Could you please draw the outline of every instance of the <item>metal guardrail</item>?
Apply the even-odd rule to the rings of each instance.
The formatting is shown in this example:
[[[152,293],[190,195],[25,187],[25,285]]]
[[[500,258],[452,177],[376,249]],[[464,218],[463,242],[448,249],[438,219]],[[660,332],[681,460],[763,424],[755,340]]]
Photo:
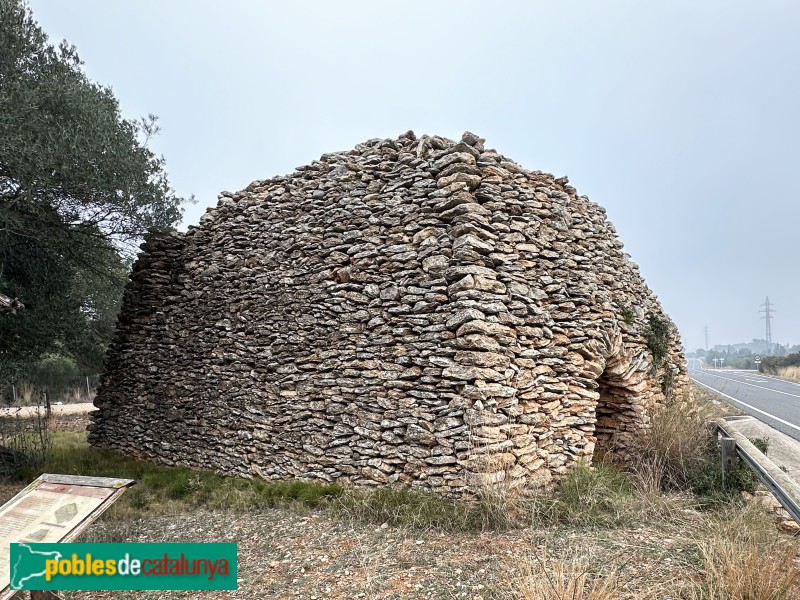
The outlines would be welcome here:
[[[764,454],[757,448],[742,434],[724,419],[716,419],[714,423],[718,430],[725,436],[735,440],[737,453],[757,475],[770,490],[778,501],[798,524],[800,524],[800,488]]]

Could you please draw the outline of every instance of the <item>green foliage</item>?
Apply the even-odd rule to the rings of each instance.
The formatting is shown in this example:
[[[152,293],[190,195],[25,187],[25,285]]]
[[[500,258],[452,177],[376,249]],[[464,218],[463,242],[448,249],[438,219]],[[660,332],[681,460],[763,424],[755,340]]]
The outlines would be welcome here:
[[[633,323],[635,318],[635,314],[632,308],[627,304],[623,302],[618,301],[616,303],[619,309],[624,322],[629,325]]]
[[[66,389],[80,377],[80,372],[74,360],[68,357],[57,354],[46,354],[32,366],[30,373],[30,380],[37,388],[46,390],[52,398],[61,396]]]
[[[744,461],[739,461],[735,470],[731,472],[725,472],[722,467],[719,447],[715,446],[709,447],[708,451],[696,465],[696,469],[690,473],[689,483],[691,492],[698,498],[699,505],[703,507],[711,507],[736,501],[741,500],[741,492],[754,493],[758,483],[758,478]]]
[[[750,438],[749,441],[761,452],[765,455],[767,455],[769,446],[769,438]]]
[[[665,397],[669,398],[671,394],[674,384],[674,374],[670,369],[666,369],[662,375],[659,382],[661,390]]]
[[[539,522],[558,522],[591,526],[623,525],[629,518],[628,506],[632,504],[634,489],[628,476],[609,462],[599,461],[592,467],[579,465],[560,480],[553,496],[539,498],[533,513]]]
[[[706,365],[714,366],[716,359],[723,359],[722,366],[738,369],[743,369],[752,370],[756,369],[756,365],[754,361],[754,356],[749,349],[741,349],[735,352],[711,350],[706,354],[705,361]]]
[[[112,329],[130,257],[137,243],[148,230],[170,228],[180,220],[182,200],[170,189],[163,157],[156,157],[146,146],[147,139],[158,131],[153,115],[139,122],[123,119],[111,90],[88,79],[75,48],[64,42],[53,48],[26,5],[19,0],[0,0],[0,291],[26,305],[17,315],[0,314],[0,377],[6,378],[25,369],[45,352],[57,352],[74,357],[81,369],[97,372]]]
[[[44,467],[46,471],[67,474],[135,479],[138,483],[123,496],[117,511],[118,516],[134,517],[146,512],[164,513],[184,507],[203,508],[214,510],[232,510],[262,508],[295,503],[309,507],[321,506],[344,491],[340,486],[299,481],[272,481],[226,477],[213,472],[161,465],[102,449],[91,447],[87,444],[85,433],[60,433],[55,434],[53,448]],[[28,472],[27,477],[37,476],[37,472]]]
[[[668,321],[659,315],[653,314],[649,314],[643,334],[653,357],[653,367],[654,373],[662,365],[668,354],[670,343],[670,329]]]
[[[759,369],[761,372],[773,374],[779,374],[780,369],[787,367],[800,366],[800,353],[794,353],[786,356],[769,356],[763,357]]]

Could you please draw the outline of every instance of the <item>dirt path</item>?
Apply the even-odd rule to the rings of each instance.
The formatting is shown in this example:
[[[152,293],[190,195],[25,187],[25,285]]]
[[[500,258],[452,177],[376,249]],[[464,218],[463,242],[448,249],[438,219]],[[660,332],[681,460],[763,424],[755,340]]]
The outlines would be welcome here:
[[[94,410],[94,403],[76,403],[72,404],[55,404],[51,405],[53,415],[58,416],[84,414]],[[18,416],[24,418],[34,417],[38,407],[29,406],[31,407],[6,407],[0,408],[0,416]]]

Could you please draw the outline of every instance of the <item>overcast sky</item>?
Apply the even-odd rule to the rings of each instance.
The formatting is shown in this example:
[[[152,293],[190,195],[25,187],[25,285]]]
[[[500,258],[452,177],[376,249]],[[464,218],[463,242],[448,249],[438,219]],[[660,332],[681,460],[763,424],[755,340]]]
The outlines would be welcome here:
[[[568,176],[579,192],[606,207],[624,245],[679,328],[688,350],[704,346],[703,328],[708,325],[710,345],[764,338],[764,322],[757,313],[767,294],[777,307],[772,341],[800,343],[800,274],[797,263],[800,208],[800,5],[795,0],[758,2],[729,0],[680,1],[448,2],[312,2],[29,0],[35,16],[54,43],[65,38],[77,47],[91,78],[112,87],[127,118],[157,113],[163,131],[151,146],[166,157],[171,180],[179,195],[196,195],[197,204],[186,208],[185,225],[196,223],[222,190],[240,190],[252,181],[287,173],[329,151],[346,150],[371,137],[395,137],[407,130],[458,139],[465,129],[480,134],[492,147],[525,167]]]

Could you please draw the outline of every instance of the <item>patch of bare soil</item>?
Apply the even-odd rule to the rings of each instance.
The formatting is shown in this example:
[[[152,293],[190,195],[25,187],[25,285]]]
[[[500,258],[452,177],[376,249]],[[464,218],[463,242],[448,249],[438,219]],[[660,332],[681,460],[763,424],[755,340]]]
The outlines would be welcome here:
[[[274,509],[243,515],[203,512],[148,519],[122,525],[112,522],[97,523],[83,541],[176,542],[238,542],[239,590],[228,592],[136,592],[74,592],[68,597],[78,599],[109,598],[305,598],[309,599],[390,598],[464,598],[468,599],[513,598],[519,579],[530,565],[547,571],[550,561],[578,556],[590,556],[593,567],[618,574],[628,590],[656,590],[696,576],[698,559],[692,539],[679,532],[684,527],[662,523],[659,527],[598,530],[559,528],[517,530],[503,533],[449,534],[434,531],[420,532],[382,526],[376,528],[335,519],[324,512],[301,513],[290,509]]]
[[[54,412],[51,418],[53,419],[53,429],[57,431],[73,431],[78,432],[85,431],[90,422],[87,410],[79,412],[68,412],[64,413]]]

